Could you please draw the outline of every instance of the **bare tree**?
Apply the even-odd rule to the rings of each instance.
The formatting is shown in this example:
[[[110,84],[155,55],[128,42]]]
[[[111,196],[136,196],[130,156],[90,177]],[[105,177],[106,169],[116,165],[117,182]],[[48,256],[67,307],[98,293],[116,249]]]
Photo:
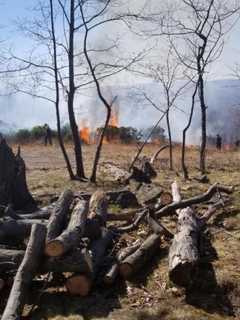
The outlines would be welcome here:
[[[165,57],[158,58],[163,62],[149,65],[148,68],[150,72],[148,75],[160,84],[159,92],[163,92],[160,96],[160,104],[155,103],[152,98],[150,98],[145,92],[144,95],[145,99],[156,109],[162,113],[166,113],[166,120],[168,136],[169,144],[169,166],[170,170],[173,170],[173,153],[172,134],[170,117],[170,113],[172,108],[178,109],[176,102],[179,97],[183,94],[188,85],[191,81],[191,77],[189,80],[189,75],[186,75],[186,68],[182,65],[181,61],[177,58],[175,54],[172,45],[170,45],[167,50]],[[163,98],[164,102],[161,101]]]
[[[76,97],[80,95],[83,88],[90,88],[92,84],[96,84],[97,94],[107,110],[106,127],[109,121],[111,112],[111,100],[109,103],[105,98],[100,87],[101,81],[129,68],[135,62],[139,56],[123,59],[112,52],[117,48],[117,39],[106,41],[99,46],[91,46],[87,43],[89,32],[96,35],[97,29],[107,24],[121,21],[124,17],[114,12],[110,14],[110,6],[113,2],[116,7],[116,2],[111,0],[101,1],[94,0],[80,1],[75,0],[65,1],[59,0],[48,2],[40,0],[37,10],[37,17],[32,21],[21,23],[21,30],[37,44],[39,51],[43,50],[43,54],[33,52],[26,58],[19,57],[11,52],[7,59],[8,65],[6,72],[10,74],[17,73],[21,81],[16,84],[15,79],[16,75],[11,79],[15,92],[20,92],[55,103],[57,112],[58,129],[60,130],[59,100],[63,101],[59,98],[64,98],[67,103],[69,119],[73,138],[76,168],[76,174],[72,174],[66,151],[63,147],[63,142],[59,133],[60,143],[69,171],[71,179],[85,179],[81,141],[75,113]],[[98,144],[91,177],[91,181],[96,181],[96,172],[101,150],[105,130],[103,130]],[[56,36],[56,24],[58,32]],[[61,88],[61,96],[58,89]]]
[[[207,108],[205,94],[205,87],[204,78],[207,71],[207,67],[215,61],[221,55],[224,43],[224,37],[226,33],[230,28],[234,22],[233,17],[239,10],[239,4],[234,1],[206,0],[199,1],[197,0],[181,0],[178,8],[171,18],[166,30],[167,34],[176,35],[182,44],[178,48],[172,40],[175,51],[183,65],[195,72],[197,77],[197,89],[201,111],[201,135],[200,158],[200,171],[204,174],[206,170],[206,150],[207,128]],[[226,23],[230,20],[230,24]]]

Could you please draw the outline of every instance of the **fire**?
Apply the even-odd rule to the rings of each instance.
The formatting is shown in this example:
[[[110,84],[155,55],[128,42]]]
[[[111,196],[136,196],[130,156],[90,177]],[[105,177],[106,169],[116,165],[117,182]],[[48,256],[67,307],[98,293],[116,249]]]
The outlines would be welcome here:
[[[91,140],[90,142],[91,131],[90,133],[90,128],[86,125],[86,121],[84,119],[81,124],[80,135],[82,141],[87,144],[90,144]]]
[[[112,110],[111,117],[109,122],[109,126],[118,128],[119,126],[119,113],[117,108],[113,108]]]

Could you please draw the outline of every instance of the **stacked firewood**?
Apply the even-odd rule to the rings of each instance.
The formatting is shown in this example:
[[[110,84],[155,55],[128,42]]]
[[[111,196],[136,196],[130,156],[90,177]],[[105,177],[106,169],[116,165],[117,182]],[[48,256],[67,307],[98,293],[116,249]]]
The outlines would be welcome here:
[[[160,249],[162,236],[171,241],[169,252],[169,275],[172,281],[180,285],[186,285],[192,280],[199,261],[199,255],[198,238],[207,221],[215,211],[218,206],[213,206],[200,218],[193,206],[204,201],[210,200],[214,194],[222,192],[231,193],[231,189],[215,184],[204,194],[182,201],[177,183],[173,182],[172,187],[173,200],[167,193],[160,193],[159,199],[155,199],[155,205],[151,204],[145,205],[137,210],[119,214],[119,220],[126,220],[126,224],[120,226],[112,222],[118,220],[118,214],[110,214],[108,208],[109,200],[114,193],[107,194],[101,191],[97,191],[91,195],[87,194],[75,194],[69,190],[64,191],[54,205],[30,214],[17,213],[10,207],[5,207],[5,216],[1,219],[0,230],[0,241],[1,245],[0,254],[0,288],[3,288],[5,282],[9,282],[8,275],[14,279],[10,295],[2,319],[18,319],[23,309],[27,293],[36,274],[61,273],[65,275],[65,287],[69,293],[84,296],[88,295],[101,271],[102,282],[109,285],[114,283],[118,276],[128,279],[142,268]],[[140,223],[148,224],[152,231],[144,241],[137,240],[132,245],[115,250],[122,234],[136,230]],[[169,214],[176,214],[178,218],[177,227],[177,233],[174,235],[159,222],[159,218]],[[15,246],[21,246],[28,239],[26,250],[17,250]]]

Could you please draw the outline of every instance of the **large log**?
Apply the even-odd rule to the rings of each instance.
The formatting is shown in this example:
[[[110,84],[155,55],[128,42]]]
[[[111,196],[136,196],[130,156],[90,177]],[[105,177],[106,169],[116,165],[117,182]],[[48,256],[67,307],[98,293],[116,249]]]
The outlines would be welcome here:
[[[37,272],[38,273],[56,272],[60,273],[69,272],[83,272],[85,273],[92,272],[91,257],[89,251],[85,249],[76,248],[70,252],[72,253],[68,253],[62,257],[54,258],[46,258],[42,260],[38,267]],[[0,249],[0,272],[3,273],[9,271],[16,271],[21,263],[25,253],[23,250],[14,250]]]
[[[136,251],[121,262],[119,268],[120,274],[124,279],[128,279],[129,278],[137,271],[144,267],[144,266],[153,256],[158,250],[160,246],[160,235],[158,234],[152,234],[146,239],[137,251]]]
[[[177,229],[178,231],[175,235],[172,243],[169,250],[169,276],[172,281],[178,285],[183,286],[190,284],[193,279],[194,274],[196,270],[197,264],[199,260],[199,250],[198,246],[199,240],[200,230],[202,226],[194,211],[189,206],[179,212],[178,217]]]
[[[141,243],[140,241],[136,241],[138,242],[129,247],[122,249],[117,255],[116,260],[111,266],[108,270],[103,279],[106,284],[108,284],[108,285],[113,283],[117,277],[119,273],[119,263],[125,259],[130,255],[133,253],[140,247]]]
[[[70,219],[67,229],[56,238],[52,240],[47,242],[45,248],[45,253],[47,256],[54,257],[62,256],[65,253],[69,251],[73,248],[79,245],[80,241],[84,234],[85,230],[85,226],[88,213],[88,203],[83,200],[79,200],[75,206]]]
[[[9,218],[5,218],[0,220],[0,243],[5,244],[17,242],[21,242],[30,235],[31,231],[31,227],[35,224],[42,224],[42,225],[46,224],[46,220],[27,220],[23,219],[21,220],[17,220]]]
[[[0,205],[6,205],[11,204],[14,209],[31,210],[35,210],[37,206],[33,198],[28,189],[26,179],[26,170],[24,161],[20,155],[20,148],[17,155],[15,156],[11,148],[7,144],[5,140],[1,134],[0,139]]]
[[[41,258],[43,253],[45,236],[46,236],[46,227],[42,225],[37,224],[33,226],[29,242],[22,262],[16,274],[9,298],[1,319],[4,320],[15,320],[20,319],[22,312],[26,299],[31,282],[41,261]]]
[[[65,225],[71,204],[72,204],[74,197],[73,192],[70,190],[65,190],[60,196],[52,213],[48,224],[47,230],[46,243],[47,243],[54,239],[60,235]]]
[[[206,224],[207,221],[212,215],[216,210],[219,204],[216,204],[216,207],[212,207],[204,214],[202,218],[198,217],[194,209],[189,206],[186,208],[177,210],[178,217],[177,228],[177,232],[175,235],[169,250],[169,276],[172,281],[176,284],[182,286],[187,286],[194,281],[194,277],[198,266],[200,254],[199,241],[201,234],[202,229]],[[181,200],[180,189],[175,181],[172,186],[172,189],[174,201],[180,203],[185,201]],[[210,196],[205,194],[205,198]]]
[[[108,247],[111,246],[114,236],[114,234],[109,230],[103,228],[103,233],[102,237],[94,242],[91,247],[91,258],[92,272],[88,273],[76,274],[68,278],[66,282],[66,287],[69,293],[76,295],[85,296],[90,292],[92,286],[101,265],[106,254]]]
[[[102,191],[98,190],[95,192],[94,192],[90,200],[89,205],[89,217],[90,219],[94,219],[94,218],[98,219],[103,226],[105,226],[107,221],[108,199],[106,193]]]

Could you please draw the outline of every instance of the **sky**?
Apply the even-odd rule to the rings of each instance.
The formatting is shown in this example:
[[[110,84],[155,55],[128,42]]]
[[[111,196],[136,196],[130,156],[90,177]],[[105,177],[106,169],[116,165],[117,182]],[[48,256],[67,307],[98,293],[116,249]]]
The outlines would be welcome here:
[[[0,113],[0,119],[8,122],[12,121],[17,127],[26,127],[47,122],[54,126],[55,126],[55,114],[53,106],[49,106],[45,102],[27,97],[20,96],[13,98],[0,98],[0,107],[4,111]],[[32,14],[30,8],[36,4],[37,0],[0,0],[0,32],[1,34],[0,39],[8,41],[19,53],[24,53],[29,51],[30,41],[21,37],[14,23],[17,19],[27,17]],[[218,79],[223,79],[232,78],[231,69],[236,62],[240,61],[240,42],[239,38],[240,30],[240,21],[238,21],[226,38],[224,49],[220,58],[215,62],[211,68],[211,80]],[[126,85],[128,83],[133,85],[133,81],[140,82],[150,81],[143,78],[137,78],[129,77],[124,74],[114,84]],[[131,36],[126,34],[125,37],[126,43],[125,47],[134,51],[134,46],[138,46],[137,42],[132,41]],[[86,98],[78,102],[79,106],[86,104],[90,100]],[[66,110],[62,114],[63,121],[67,121]]]

